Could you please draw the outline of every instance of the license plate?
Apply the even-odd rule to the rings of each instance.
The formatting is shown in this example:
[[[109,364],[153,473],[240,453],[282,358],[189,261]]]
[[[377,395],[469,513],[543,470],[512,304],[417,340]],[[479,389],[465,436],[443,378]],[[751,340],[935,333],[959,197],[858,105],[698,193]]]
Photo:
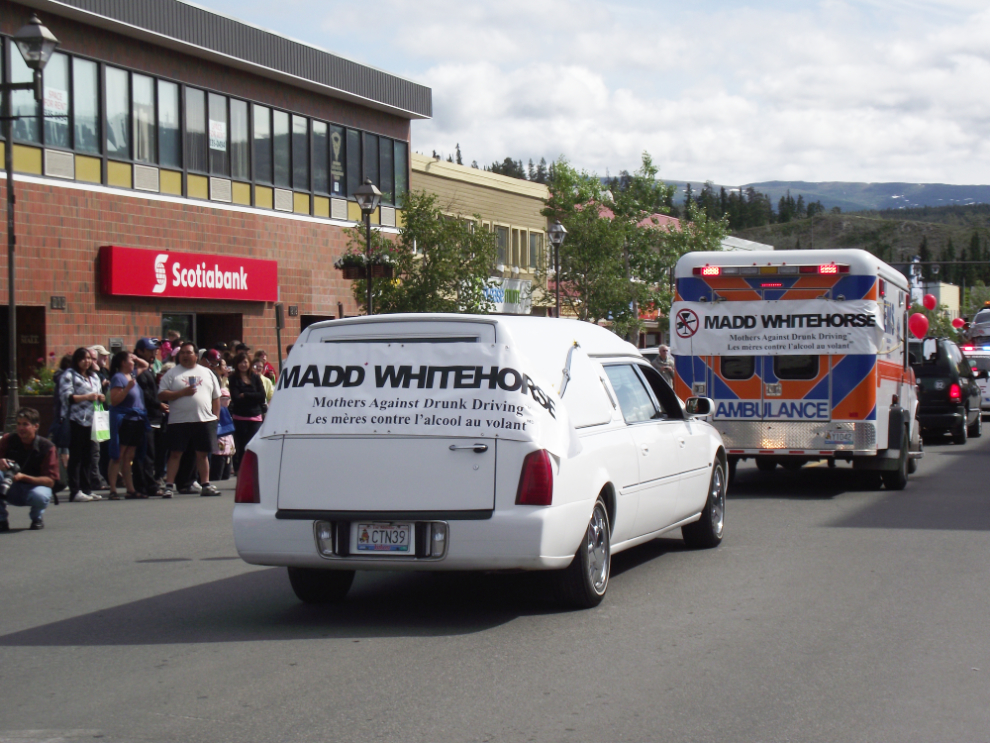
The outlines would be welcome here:
[[[415,554],[414,541],[414,524],[410,522],[359,522],[352,524],[351,543],[351,554],[368,554],[372,553],[387,556],[410,556]]]
[[[854,439],[854,431],[829,431],[826,435],[826,443],[840,444],[853,443]]]

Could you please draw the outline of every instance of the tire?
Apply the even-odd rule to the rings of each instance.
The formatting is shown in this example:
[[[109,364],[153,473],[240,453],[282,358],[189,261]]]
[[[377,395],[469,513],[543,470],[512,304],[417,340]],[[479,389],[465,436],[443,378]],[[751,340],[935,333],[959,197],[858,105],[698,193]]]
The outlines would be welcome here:
[[[882,487],[883,483],[881,472],[876,470],[861,470],[858,474],[857,478],[860,489],[866,491],[873,491],[878,490]]]
[[[915,474],[918,468],[918,464],[919,460],[914,458],[910,458],[908,464],[908,474]],[[918,451],[923,453],[924,449],[923,441],[919,439],[919,447]]]
[[[595,607],[601,603],[607,590],[610,573],[611,552],[610,543],[610,526],[607,510],[603,499],[599,497],[596,502],[587,528],[580,545],[570,565],[558,575],[558,590],[563,603],[573,608],[586,609]]]
[[[968,426],[965,418],[958,428],[952,435],[954,444],[961,445],[966,445],[968,438]]]
[[[726,486],[723,463],[717,459],[713,467],[708,496],[699,521],[681,527],[682,535],[686,545],[693,549],[705,549],[717,547],[722,541],[724,530],[724,518]]]
[[[969,438],[980,438],[982,435],[983,420],[982,422],[982,413],[978,414],[975,422],[969,427],[968,434]]]
[[[308,604],[324,604],[338,602],[344,598],[352,585],[356,572],[352,570],[331,570],[287,567],[288,577],[293,590],[299,600]]]
[[[772,471],[776,468],[777,464],[774,460],[757,457],[756,462],[757,469],[762,472],[768,472]]]
[[[908,458],[909,436],[908,429],[905,427],[902,437],[902,445],[900,449],[897,469],[884,471],[881,474],[884,486],[888,490],[902,490],[907,486],[909,472],[908,465],[909,460]]]

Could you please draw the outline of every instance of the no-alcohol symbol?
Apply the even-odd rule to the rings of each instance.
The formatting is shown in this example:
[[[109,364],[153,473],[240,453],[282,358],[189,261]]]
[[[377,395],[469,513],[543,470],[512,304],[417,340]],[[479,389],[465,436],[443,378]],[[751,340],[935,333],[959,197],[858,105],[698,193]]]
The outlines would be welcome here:
[[[681,309],[676,314],[675,331],[678,337],[685,339],[692,337],[698,331],[700,324],[697,314],[692,309]]]

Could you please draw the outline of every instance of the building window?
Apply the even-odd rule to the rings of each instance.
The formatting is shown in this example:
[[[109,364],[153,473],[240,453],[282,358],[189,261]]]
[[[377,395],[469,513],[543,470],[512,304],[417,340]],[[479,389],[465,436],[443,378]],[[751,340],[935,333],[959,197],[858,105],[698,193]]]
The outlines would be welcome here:
[[[495,229],[497,241],[497,263],[502,266],[507,265],[507,256],[509,244],[509,227],[496,226]]]
[[[381,184],[379,178],[379,161],[378,136],[364,132],[363,141],[363,179],[370,179],[374,185],[381,189]]]
[[[396,141],[394,143],[395,203],[401,206],[408,189],[408,154],[407,143]]]
[[[230,173],[232,178],[243,180],[250,180],[249,157],[249,148],[248,137],[249,133],[248,120],[248,106],[246,102],[230,98],[229,106],[230,114]]]
[[[253,105],[254,153],[254,179],[259,182],[268,184],[272,183],[272,151],[270,109],[257,105]]]
[[[212,93],[208,95],[209,158],[210,174],[225,176],[229,174],[229,166],[227,150],[228,142],[227,101],[226,97]]]
[[[55,53],[50,59],[44,71],[44,115],[45,143],[50,146],[70,148],[69,129],[70,98],[69,85],[69,58],[65,54]]]
[[[522,248],[521,239],[521,231],[517,229],[512,229],[512,244],[511,265],[517,267],[523,264],[521,253]]]
[[[530,248],[529,263],[530,267],[536,269],[542,265],[543,243],[543,235],[539,233],[531,233],[529,237]]]
[[[361,132],[349,128],[346,133],[346,152],[347,194],[354,194],[357,188],[362,184],[361,171]]]
[[[181,141],[179,111],[179,86],[175,83],[159,80],[157,84],[158,90],[158,122],[159,162],[163,167],[181,168],[182,164],[181,155]]]
[[[292,185],[294,189],[306,191],[310,190],[309,174],[308,120],[304,117],[293,115],[292,120]]]
[[[380,189],[382,193],[382,203],[395,204],[393,173],[393,140],[383,137],[379,138],[379,151]]]
[[[12,91],[11,96],[13,115],[17,117],[13,122],[13,139],[31,142],[40,142],[40,123],[37,117],[39,109],[32,90]],[[7,47],[12,61],[10,73],[12,83],[33,82],[33,72],[27,67],[22,58],[11,43]]]
[[[185,92],[185,136],[186,166],[188,170],[204,173],[208,171],[208,147],[206,127],[206,97],[204,91],[186,87]]]
[[[281,111],[273,111],[274,170],[274,185],[286,188],[291,188],[291,148],[289,123],[290,119],[289,114]]]
[[[132,109],[133,131],[133,159],[138,162],[157,163],[155,99],[155,82],[153,78],[135,73],[132,77]]]
[[[332,194],[336,196],[344,196],[347,192],[346,188],[344,162],[345,158],[344,131],[342,127],[330,126],[330,175]]]
[[[130,102],[128,76],[127,71],[110,67],[106,67],[106,127],[107,155],[114,158],[129,159],[130,155],[129,138],[130,130]]]
[[[313,138],[313,190],[317,193],[329,193],[329,181],[328,164],[329,158],[328,127],[326,123],[314,120],[312,124]]]
[[[100,154],[100,131],[98,69],[96,62],[73,58],[73,93],[72,97],[74,137],[75,149],[79,151]]]

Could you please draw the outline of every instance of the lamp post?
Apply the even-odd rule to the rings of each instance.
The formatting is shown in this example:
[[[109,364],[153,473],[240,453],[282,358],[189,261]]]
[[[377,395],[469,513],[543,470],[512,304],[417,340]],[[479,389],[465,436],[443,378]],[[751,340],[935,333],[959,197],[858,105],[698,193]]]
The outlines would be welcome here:
[[[13,90],[33,90],[37,101],[43,101],[42,71],[59,43],[50,30],[33,14],[27,24],[13,36],[13,40],[28,67],[33,70],[33,81],[25,83],[0,83],[3,96],[3,120],[4,126],[7,217],[8,277],[8,362],[7,377],[8,395],[5,422],[5,431],[12,432],[16,429],[16,412],[19,407],[17,372],[16,313],[15,288],[15,232],[13,160],[13,119],[12,94]]]
[[[371,215],[379,205],[381,193],[374,185],[370,179],[366,179],[364,184],[355,190],[354,196],[364,216],[366,231],[367,310],[366,314],[369,316],[373,313],[372,292],[371,238]]]
[[[556,298],[556,317],[560,318],[560,290],[559,267],[559,250],[567,234],[567,231],[558,219],[551,227],[549,231],[549,238],[554,250],[554,267]]]

